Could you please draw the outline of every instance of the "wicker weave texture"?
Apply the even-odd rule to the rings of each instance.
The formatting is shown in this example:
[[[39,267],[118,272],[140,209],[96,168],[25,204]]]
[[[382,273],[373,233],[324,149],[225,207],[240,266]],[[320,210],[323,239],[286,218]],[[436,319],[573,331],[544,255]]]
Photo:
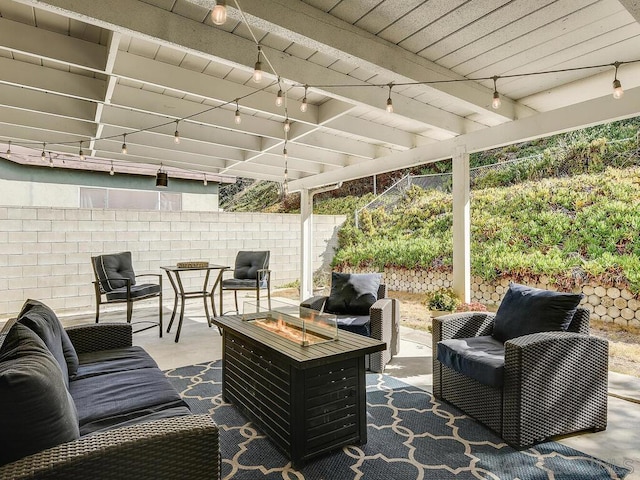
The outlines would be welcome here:
[[[433,319],[433,375],[434,395],[455,405],[497,432],[509,443],[517,447],[528,446],[554,435],[565,434],[588,429],[601,430],[607,427],[608,344],[605,340],[589,336],[589,311],[578,307],[568,332],[547,332],[523,336],[506,342],[504,385],[501,390],[489,387],[444,366],[437,360],[437,343],[444,339],[469,337],[492,334],[494,314],[481,312],[466,312]]]
[[[86,353],[96,351],[128,347],[132,345],[132,328],[131,324],[106,323],[100,324],[87,324],[69,327],[65,329],[78,354]]]
[[[137,479],[142,480],[191,478],[196,479],[219,479],[219,442],[218,429],[209,415],[191,415],[144,423],[87,436],[72,442],[65,443],[0,467],[0,480],[19,479]]]

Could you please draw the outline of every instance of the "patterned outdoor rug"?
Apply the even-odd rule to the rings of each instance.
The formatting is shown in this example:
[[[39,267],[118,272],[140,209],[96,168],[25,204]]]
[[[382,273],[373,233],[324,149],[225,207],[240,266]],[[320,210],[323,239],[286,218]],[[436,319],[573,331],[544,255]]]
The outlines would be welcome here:
[[[166,374],[195,413],[210,413],[220,428],[223,479],[343,480],[350,479],[376,480],[449,479],[547,479],[558,480],[617,479],[624,478],[628,471],[554,442],[544,443],[523,451],[514,450],[493,433],[452,406],[439,402],[428,392],[406,384],[388,375],[367,374],[367,404],[368,444],[360,446],[348,446],[311,461],[300,471],[292,469],[289,460],[250,422],[231,405],[221,400],[221,361],[168,370]]]

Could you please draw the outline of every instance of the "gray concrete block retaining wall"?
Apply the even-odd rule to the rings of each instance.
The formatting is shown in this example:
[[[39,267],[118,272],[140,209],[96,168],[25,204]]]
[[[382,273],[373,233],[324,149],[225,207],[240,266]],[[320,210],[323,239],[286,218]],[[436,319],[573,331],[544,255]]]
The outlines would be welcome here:
[[[640,299],[626,288],[606,287],[597,284],[589,283],[575,289],[584,295],[581,305],[590,310],[592,319],[617,323],[624,325],[640,326]],[[390,289],[417,293],[434,291],[440,288],[450,288],[452,284],[452,274],[447,272],[436,272],[424,270],[389,269],[385,269],[384,276],[386,282]],[[509,279],[502,279],[493,283],[488,283],[477,277],[472,277],[472,301],[498,306],[509,285]],[[544,276],[536,280],[522,279],[521,283],[544,289],[557,290],[556,286],[552,284],[548,278]]]
[[[200,260],[233,266],[237,250],[271,250],[272,284],[275,288],[300,279],[300,215],[280,214],[209,212],[179,212],[23,207],[0,207],[0,318],[15,317],[27,297],[41,300],[57,311],[73,310],[92,311],[95,307],[90,260],[92,255],[130,250],[132,254],[136,273],[161,272],[160,265],[174,265],[177,261]],[[344,216],[314,215],[314,271],[330,264],[337,241],[337,229],[346,220]],[[184,276],[186,289],[201,290],[203,277],[196,273]],[[174,294],[165,275],[163,279],[166,305],[171,306]]]

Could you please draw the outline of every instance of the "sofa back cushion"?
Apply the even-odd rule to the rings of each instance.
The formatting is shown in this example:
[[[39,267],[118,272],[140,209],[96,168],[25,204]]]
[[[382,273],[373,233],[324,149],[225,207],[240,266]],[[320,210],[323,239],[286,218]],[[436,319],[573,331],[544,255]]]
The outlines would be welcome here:
[[[74,347],[55,313],[46,305],[36,300],[29,299],[24,304],[18,316],[18,322],[28,327],[36,333],[42,340],[58,363],[62,371],[65,378],[65,383],[68,388],[69,378],[74,376],[77,372],[78,368],[78,357]]]
[[[58,363],[40,338],[29,327],[16,323],[9,331],[0,349],[0,461],[2,465],[53,446],[79,438],[79,427],[75,405],[65,385],[62,372]]]
[[[582,294],[566,293],[540,289],[518,284],[512,282],[501,303],[496,314],[494,322],[493,337],[502,342],[524,335],[548,331],[566,331],[582,298]]]
[[[135,285],[135,273],[132,264],[132,257],[130,251],[113,254],[108,254],[92,257],[92,264],[102,292],[105,293],[126,286],[128,279],[131,285]]]
[[[328,313],[354,315],[369,315],[371,306],[378,300],[378,292],[381,281],[381,273],[359,274],[355,274],[332,272],[331,287],[330,294],[326,302],[325,309]]]

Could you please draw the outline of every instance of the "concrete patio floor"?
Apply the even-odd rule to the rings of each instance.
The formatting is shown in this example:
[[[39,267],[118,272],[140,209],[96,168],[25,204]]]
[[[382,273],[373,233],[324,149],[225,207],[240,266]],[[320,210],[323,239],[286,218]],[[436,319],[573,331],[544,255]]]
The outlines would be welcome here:
[[[555,439],[561,443],[598,458],[633,470],[625,479],[640,480],[640,401],[640,378],[609,372],[608,428],[604,431],[595,433],[587,432]],[[175,343],[175,323],[170,333],[164,333],[160,339],[156,329],[148,330],[134,335],[134,343],[143,347],[150,353],[163,370],[221,358],[221,338],[216,327],[208,328],[206,319],[201,301],[193,299],[186,303],[185,316],[179,343]],[[385,373],[432,392],[431,337],[429,333],[401,327],[401,340],[400,353],[386,366]],[[94,313],[61,315],[62,322],[65,326],[95,321]],[[104,312],[101,316],[101,321],[124,321],[124,307],[117,310]],[[136,305],[134,309],[134,321],[141,319],[146,315],[153,316],[157,310]],[[165,329],[171,317],[171,308],[165,308]],[[232,295],[224,299],[226,305],[233,305]]]

